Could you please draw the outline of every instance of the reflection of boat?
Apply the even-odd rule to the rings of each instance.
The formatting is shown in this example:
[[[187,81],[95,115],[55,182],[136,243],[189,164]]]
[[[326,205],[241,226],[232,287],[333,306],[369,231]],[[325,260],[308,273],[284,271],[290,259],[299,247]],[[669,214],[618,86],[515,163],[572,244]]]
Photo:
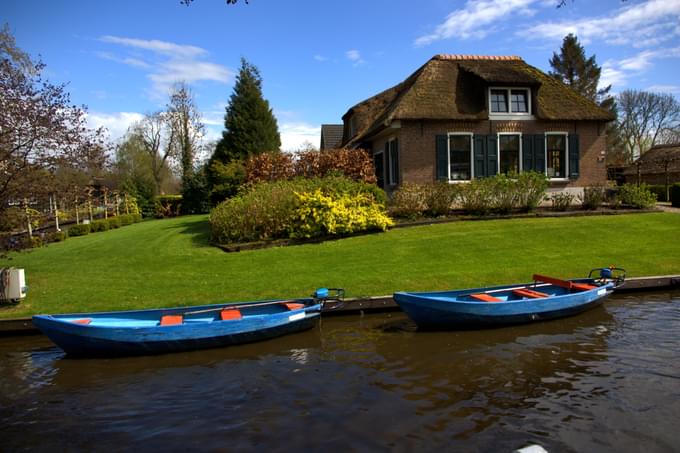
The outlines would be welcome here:
[[[166,309],[77,314],[47,315],[33,316],[33,323],[55,343],[67,353],[77,355],[133,355],[163,353],[216,347],[258,341],[311,328],[319,318],[322,305],[329,298],[327,289],[316,291],[314,298],[211,305]]]
[[[625,277],[625,270],[612,268],[595,269],[601,273],[599,278],[564,280],[534,274],[532,283],[498,286],[450,291],[417,293],[399,292],[394,294],[394,299],[400,307],[419,327],[440,328],[462,328],[492,326],[525,323],[573,315],[599,305]],[[619,271],[617,277],[612,276],[614,271]]]

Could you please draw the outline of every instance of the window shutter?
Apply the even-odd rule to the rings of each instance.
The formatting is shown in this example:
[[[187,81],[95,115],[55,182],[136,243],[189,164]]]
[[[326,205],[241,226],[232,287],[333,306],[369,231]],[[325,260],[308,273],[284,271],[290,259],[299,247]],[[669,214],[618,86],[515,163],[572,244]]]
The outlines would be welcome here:
[[[448,173],[448,156],[447,135],[436,135],[436,179],[439,181],[447,181],[449,176]]]
[[[477,178],[484,177],[486,174],[486,161],[485,157],[486,153],[485,150],[487,142],[485,135],[474,135],[473,139],[474,143],[473,147],[474,165],[474,177]]]
[[[522,135],[522,171],[531,171],[535,170],[534,144],[533,135]]]
[[[486,135],[486,151],[485,155],[486,159],[486,176],[495,176],[498,172],[498,139],[496,135]]]
[[[568,144],[569,178],[574,179],[578,178],[579,174],[579,161],[580,155],[579,136],[576,134],[569,134],[568,139]]]
[[[393,184],[399,184],[400,182],[399,177],[400,173],[399,160],[399,152],[398,139],[395,138],[391,143],[391,149],[393,156],[394,161],[393,164],[393,172],[394,170],[392,181]]]
[[[534,166],[533,170],[540,173],[545,173],[545,136],[542,134],[538,134],[533,136],[534,148],[533,146],[534,158]]]

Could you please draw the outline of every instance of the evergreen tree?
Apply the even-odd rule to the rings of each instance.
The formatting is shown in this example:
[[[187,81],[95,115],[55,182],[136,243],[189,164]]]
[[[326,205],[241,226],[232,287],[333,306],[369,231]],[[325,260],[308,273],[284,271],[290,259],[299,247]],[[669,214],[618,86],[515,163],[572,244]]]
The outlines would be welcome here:
[[[608,110],[614,111],[614,99],[609,93],[611,85],[598,90],[598,86],[601,75],[601,67],[595,62],[595,54],[586,59],[585,51],[575,35],[569,34],[564,38],[559,54],[553,53],[550,64],[554,71],[549,72],[551,76],[561,81],[585,97],[597,103],[602,107]]]
[[[280,137],[277,122],[267,100],[263,98],[261,86],[262,80],[257,68],[242,58],[240,71],[229,103],[226,109],[225,122],[225,130],[221,139],[218,143],[211,161],[217,160],[225,164],[237,159],[244,159],[252,155],[270,151],[278,151],[281,145]]]

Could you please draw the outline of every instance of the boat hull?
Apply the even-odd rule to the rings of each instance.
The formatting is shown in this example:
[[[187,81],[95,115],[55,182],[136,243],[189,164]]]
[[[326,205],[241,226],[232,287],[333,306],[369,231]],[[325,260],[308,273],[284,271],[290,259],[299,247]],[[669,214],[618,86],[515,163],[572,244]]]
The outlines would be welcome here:
[[[546,298],[495,302],[469,301],[457,300],[462,294],[479,293],[485,291],[500,292],[509,286],[502,286],[490,288],[478,288],[447,292],[417,293],[394,293],[394,299],[400,307],[420,328],[431,329],[464,329],[493,327],[542,321],[575,315],[600,305],[612,291],[612,285],[605,285],[591,290],[574,293],[557,293]],[[530,284],[513,285],[513,287],[530,286]]]
[[[179,325],[162,326],[158,325],[144,325],[148,320],[158,318],[162,315],[186,312],[188,308],[67,315],[38,315],[33,317],[33,324],[69,355],[86,356],[121,356],[159,354],[229,346],[260,341],[313,328],[320,316],[321,305],[313,302],[308,302],[304,308],[290,311],[279,309],[272,313],[263,312],[252,315],[244,315],[242,319],[223,321],[204,316],[192,320],[189,316],[186,323]],[[86,318],[94,321],[89,325],[81,325],[73,320],[77,318]],[[191,307],[191,310],[209,310],[211,306]],[[248,312],[247,306],[240,305],[242,311]]]

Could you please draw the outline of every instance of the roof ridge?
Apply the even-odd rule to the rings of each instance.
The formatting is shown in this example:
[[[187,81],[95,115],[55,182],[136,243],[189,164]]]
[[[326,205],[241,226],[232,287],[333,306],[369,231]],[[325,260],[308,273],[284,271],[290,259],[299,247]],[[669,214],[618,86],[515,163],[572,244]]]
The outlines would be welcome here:
[[[516,55],[503,56],[483,55],[475,55],[453,54],[437,54],[432,58],[439,60],[481,60],[504,61],[523,61],[521,57]]]

